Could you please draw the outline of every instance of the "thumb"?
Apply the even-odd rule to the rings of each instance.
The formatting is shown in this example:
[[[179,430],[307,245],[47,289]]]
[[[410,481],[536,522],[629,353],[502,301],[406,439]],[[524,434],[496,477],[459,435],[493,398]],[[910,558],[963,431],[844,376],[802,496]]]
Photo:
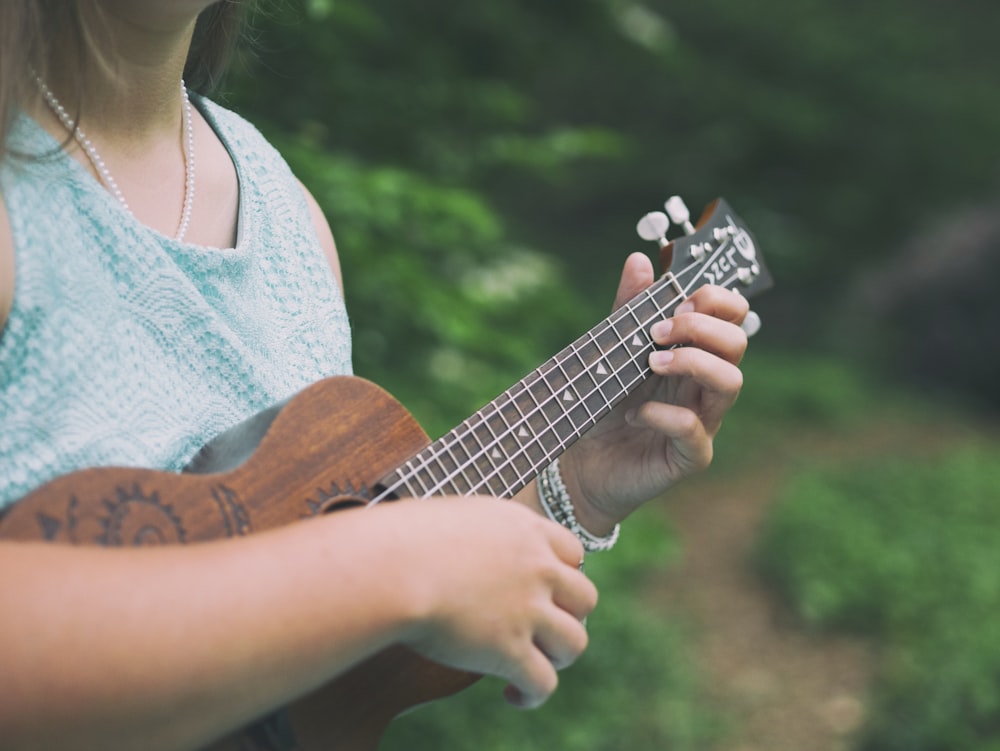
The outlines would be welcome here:
[[[625,262],[615,299],[613,308],[616,309],[634,297],[648,287],[654,280],[654,272],[651,260],[644,253],[636,252],[629,255]]]

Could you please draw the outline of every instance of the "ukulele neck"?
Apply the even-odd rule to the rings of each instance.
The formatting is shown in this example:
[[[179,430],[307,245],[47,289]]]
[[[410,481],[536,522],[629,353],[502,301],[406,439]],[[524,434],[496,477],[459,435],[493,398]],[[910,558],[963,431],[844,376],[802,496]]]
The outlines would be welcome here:
[[[421,497],[448,494],[482,494],[510,498],[648,378],[651,373],[647,359],[655,347],[648,332],[652,323],[668,316],[672,306],[687,296],[673,275],[666,275],[610,316],[383,479],[381,485],[390,495]]]

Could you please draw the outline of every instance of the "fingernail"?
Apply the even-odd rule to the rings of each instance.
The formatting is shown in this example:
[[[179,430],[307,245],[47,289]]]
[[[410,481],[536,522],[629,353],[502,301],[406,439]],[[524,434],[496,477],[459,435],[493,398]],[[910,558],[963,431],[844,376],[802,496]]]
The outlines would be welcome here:
[[[669,320],[661,320],[653,324],[650,329],[650,335],[654,340],[659,341],[665,340],[670,334],[674,325],[673,321]]]
[[[662,350],[660,351],[655,351],[650,354],[649,363],[651,368],[666,367],[674,358],[674,353],[670,350]]]
[[[683,314],[684,313],[693,312],[695,309],[694,303],[689,300],[685,300],[685,301],[678,305],[675,311],[675,315]]]

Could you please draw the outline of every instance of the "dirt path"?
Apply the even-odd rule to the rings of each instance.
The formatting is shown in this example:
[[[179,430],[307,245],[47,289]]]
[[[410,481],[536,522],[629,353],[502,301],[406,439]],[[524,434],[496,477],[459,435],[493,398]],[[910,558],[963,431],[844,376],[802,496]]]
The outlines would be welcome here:
[[[714,703],[730,722],[726,739],[710,751],[849,751],[866,718],[875,668],[875,648],[856,638],[815,634],[798,624],[788,608],[758,578],[749,559],[767,513],[790,467],[812,457],[826,461],[849,461],[862,457],[918,454],[929,459],[945,448],[983,436],[983,430],[962,422],[936,421],[919,424],[891,419],[876,420],[837,435],[796,435],[785,448],[786,455],[771,450],[767,460],[729,477],[711,471],[677,488],[663,508],[682,541],[682,559],[651,581],[651,597],[678,618],[692,624],[699,652],[696,656]],[[996,437],[995,425],[988,432]]]
[[[859,640],[812,635],[797,626],[787,609],[763,586],[747,562],[759,525],[775,493],[776,474],[763,472],[743,479],[743,486],[735,493],[732,483],[701,481],[687,487],[670,501],[667,513],[682,539],[684,553],[678,564],[652,584],[654,598],[669,603],[674,615],[692,623],[701,653],[697,657],[712,699],[731,724],[725,741],[712,751],[846,751],[864,719],[872,670],[869,649]]]

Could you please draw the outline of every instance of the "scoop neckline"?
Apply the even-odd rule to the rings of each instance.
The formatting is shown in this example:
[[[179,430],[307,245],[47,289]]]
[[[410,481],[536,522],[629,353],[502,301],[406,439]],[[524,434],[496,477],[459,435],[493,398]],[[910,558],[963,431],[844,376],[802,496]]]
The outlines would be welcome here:
[[[28,157],[53,158],[66,163],[79,176],[83,176],[89,185],[100,193],[102,200],[112,206],[126,221],[161,240],[179,247],[207,252],[237,254],[242,251],[249,220],[245,199],[243,167],[227,138],[222,134],[215,117],[205,105],[209,100],[195,92],[190,92],[191,103],[202,116],[227,153],[236,173],[238,197],[236,240],[231,247],[211,246],[180,240],[142,222],[128,209],[82,164],[68,154],[60,141],[29,114],[21,110],[20,114],[49,146],[40,154]]]

